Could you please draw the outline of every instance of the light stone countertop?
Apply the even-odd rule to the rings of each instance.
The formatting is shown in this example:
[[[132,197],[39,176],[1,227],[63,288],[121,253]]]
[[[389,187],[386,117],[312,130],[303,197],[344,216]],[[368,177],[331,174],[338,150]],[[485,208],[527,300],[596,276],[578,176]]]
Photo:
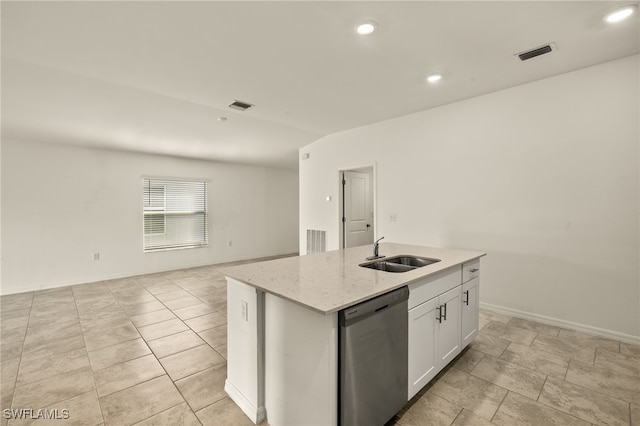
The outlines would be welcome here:
[[[413,255],[442,260],[433,264],[402,273],[392,273],[358,266],[367,261],[365,257],[372,256],[372,245],[259,262],[221,269],[226,276],[266,292],[300,304],[308,308],[324,314],[330,314],[452,267],[483,256],[487,253],[453,249],[437,248],[391,243],[380,243],[379,254],[388,257],[399,255]]]

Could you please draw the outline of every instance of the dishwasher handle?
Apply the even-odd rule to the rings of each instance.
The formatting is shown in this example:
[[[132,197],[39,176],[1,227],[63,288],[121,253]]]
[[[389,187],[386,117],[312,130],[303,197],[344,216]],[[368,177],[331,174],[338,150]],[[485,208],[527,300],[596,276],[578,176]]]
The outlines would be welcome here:
[[[378,312],[383,310],[389,307],[389,304],[387,304],[383,306],[376,309],[375,308],[375,312]]]

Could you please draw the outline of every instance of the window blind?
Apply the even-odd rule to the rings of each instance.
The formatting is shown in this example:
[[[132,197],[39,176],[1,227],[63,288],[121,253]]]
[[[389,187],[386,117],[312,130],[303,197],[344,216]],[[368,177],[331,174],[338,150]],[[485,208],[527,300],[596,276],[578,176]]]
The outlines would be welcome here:
[[[208,240],[207,183],[200,181],[186,181],[148,178],[144,178],[143,189],[143,229],[144,251],[165,250],[208,246]]]

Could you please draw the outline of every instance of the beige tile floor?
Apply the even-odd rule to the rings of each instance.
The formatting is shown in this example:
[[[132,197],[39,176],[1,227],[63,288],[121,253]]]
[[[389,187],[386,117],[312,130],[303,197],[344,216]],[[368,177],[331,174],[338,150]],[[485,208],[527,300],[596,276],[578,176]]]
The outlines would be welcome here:
[[[56,424],[99,425],[248,425],[252,424],[226,395],[223,388],[226,375],[226,285],[217,265],[0,297],[1,341],[1,408],[57,409],[60,417],[68,412],[69,418]],[[390,423],[401,426],[426,425],[640,425],[640,347],[482,310],[480,335],[471,346],[408,404]],[[24,420],[7,419],[3,410],[0,425],[27,424]],[[45,420],[34,420],[35,425],[48,424]]]

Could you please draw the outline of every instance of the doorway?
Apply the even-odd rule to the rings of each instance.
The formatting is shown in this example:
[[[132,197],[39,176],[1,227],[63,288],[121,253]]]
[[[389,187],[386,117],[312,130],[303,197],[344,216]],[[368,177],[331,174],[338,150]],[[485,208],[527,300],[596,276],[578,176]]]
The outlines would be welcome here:
[[[375,197],[374,166],[368,166],[346,170],[339,171],[340,201],[339,221],[340,223],[341,237],[340,248],[346,248],[370,244],[374,242],[375,230],[375,222],[374,201]]]

